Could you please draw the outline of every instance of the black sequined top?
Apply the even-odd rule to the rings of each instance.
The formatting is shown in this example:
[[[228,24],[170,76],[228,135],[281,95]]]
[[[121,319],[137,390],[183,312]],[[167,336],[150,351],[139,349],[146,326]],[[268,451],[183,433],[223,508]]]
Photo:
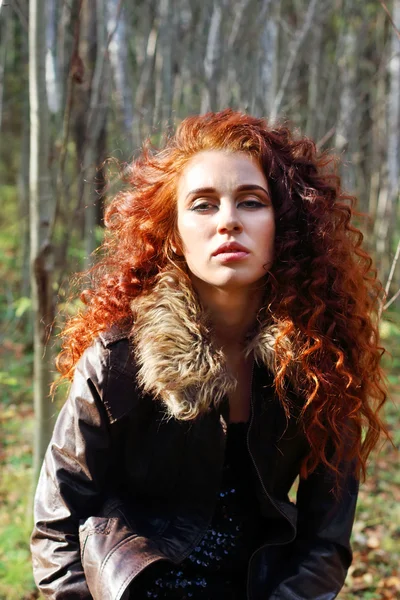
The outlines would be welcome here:
[[[221,487],[212,521],[202,540],[179,566],[175,566],[168,562],[162,561],[149,566],[131,585],[130,598],[137,600],[142,599],[189,600],[220,600],[225,597],[234,600],[242,600],[245,596],[248,561],[257,544],[257,526],[259,522],[258,506],[254,490],[254,474],[246,443],[247,423],[232,423],[228,428],[226,452]]]

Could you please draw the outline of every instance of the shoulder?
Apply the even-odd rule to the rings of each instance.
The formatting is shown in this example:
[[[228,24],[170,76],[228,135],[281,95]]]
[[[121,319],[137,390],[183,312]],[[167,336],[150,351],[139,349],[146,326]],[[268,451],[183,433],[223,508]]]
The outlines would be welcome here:
[[[134,355],[132,340],[130,336],[130,329],[116,325],[112,325],[109,329],[99,333],[98,339],[96,340],[97,352],[107,358],[108,368],[130,376],[136,376],[136,365]]]
[[[106,410],[110,423],[114,423],[134,409],[141,396],[136,377],[137,371],[132,342],[129,335],[129,330],[114,325],[107,330],[101,332],[90,347],[86,349],[77,365],[76,376],[82,378],[95,388]]]

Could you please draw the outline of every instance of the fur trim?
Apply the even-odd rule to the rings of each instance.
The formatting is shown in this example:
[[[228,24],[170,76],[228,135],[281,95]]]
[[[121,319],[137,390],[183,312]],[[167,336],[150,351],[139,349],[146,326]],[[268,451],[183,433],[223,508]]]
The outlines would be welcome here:
[[[135,322],[132,333],[138,367],[138,382],[145,392],[150,393],[164,402],[169,415],[182,420],[192,419],[206,411],[212,406],[218,406],[224,396],[235,390],[236,381],[227,369],[224,354],[213,346],[206,316],[193,292],[190,282],[185,275],[173,272],[165,272],[160,274],[154,287],[149,294],[140,296],[133,301],[132,306]],[[274,344],[276,333],[274,328],[265,326],[250,341],[246,353],[254,352],[255,360],[273,370],[275,361]]]

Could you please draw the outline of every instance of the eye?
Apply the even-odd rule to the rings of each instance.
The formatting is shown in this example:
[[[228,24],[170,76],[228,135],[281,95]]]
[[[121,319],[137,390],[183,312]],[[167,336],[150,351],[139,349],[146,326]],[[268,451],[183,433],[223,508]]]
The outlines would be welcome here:
[[[195,201],[192,205],[190,209],[191,211],[200,212],[206,212],[215,208],[215,204],[214,204],[206,199],[200,199]]]
[[[237,204],[241,207],[248,209],[257,209],[266,207],[266,204],[260,200],[256,198],[250,198],[242,200]]]

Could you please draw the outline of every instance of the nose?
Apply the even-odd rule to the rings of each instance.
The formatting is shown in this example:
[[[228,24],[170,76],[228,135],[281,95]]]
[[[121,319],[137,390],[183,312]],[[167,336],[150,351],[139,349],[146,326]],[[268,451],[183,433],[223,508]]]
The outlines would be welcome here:
[[[222,201],[218,213],[218,223],[217,227],[218,233],[224,233],[233,231],[238,232],[242,231],[243,227],[239,216],[238,211],[235,205],[230,203],[222,203]]]

